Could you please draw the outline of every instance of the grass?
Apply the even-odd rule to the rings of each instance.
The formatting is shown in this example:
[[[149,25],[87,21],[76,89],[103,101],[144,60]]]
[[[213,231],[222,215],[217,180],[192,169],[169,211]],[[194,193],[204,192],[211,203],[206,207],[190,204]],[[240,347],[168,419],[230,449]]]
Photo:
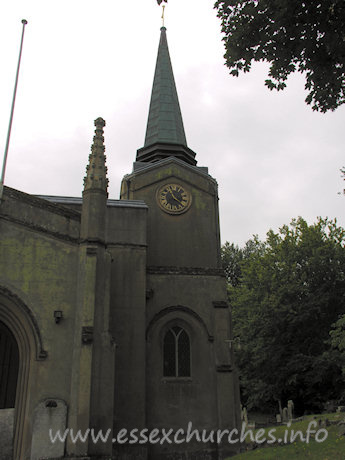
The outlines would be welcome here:
[[[335,424],[323,428],[327,429],[328,435],[326,440],[322,442],[315,442],[315,434],[311,435],[309,443],[302,442],[298,436],[292,444],[284,444],[279,446],[271,444],[271,447],[259,447],[253,450],[231,457],[231,460],[279,460],[302,459],[309,458],[315,460],[345,460],[345,437],[338,435],[339,426]],[[325,414],[305,417],[303,421],[293,423],[290,428],[283,426],[274,427],[276,430],[273,435],[278,439],[284,439],[284,433],[288,428],[289,432],[287,439],[291,439],[290,434],[293,429],[295,434],[300,429],[305,437],[309,423],[315,419],[316,421],[328,418],[329,421],[339,421],[344,419],[345,414],[336,414]],[[264,436],[267,437],[270,427],[266,427]],[[312,427],[311,425],[311,429],[320,430],[320,426]],[[247,436],[246,442],[248,447],[250,441]],[[324,437],[320,431],[320,440]],[[258,430],[254,430],[254,437]]]

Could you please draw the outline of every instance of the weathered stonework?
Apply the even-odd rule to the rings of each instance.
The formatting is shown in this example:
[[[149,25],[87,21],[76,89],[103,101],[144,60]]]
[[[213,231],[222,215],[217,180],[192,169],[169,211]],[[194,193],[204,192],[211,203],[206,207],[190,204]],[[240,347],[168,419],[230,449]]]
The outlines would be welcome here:
[[[103,131],[106,122],[100,118],[95,121],[96,129],[85,180],[82,198],[32,196],[6,187],[0,205],[0,321],[9,331],[8,340],[18,348],[19,370],[15,380],[7,363],[8,382],[16,382],[15,408],[0,408],[0,423],[7,423],[8,430],[0,439],[0,451],[5,449],[13,460],[65,459],[104,460],[165,460],[224,459],[237,451],[238,446],[217,442],[149,443],[111,442],[123,430],[186,430],[190,421],[195,429],[209,433],[213,430],[238,428],[240,424],[239,388],[231,347],[231,311],[227,301],[226,280],[221,266],[217,184],[205,168],[197,167],[194,153],[187,146],[175,88],[169,96],[160,81],[171,82],[172,72],[164,28],[156,72],[164,72],[163,79],[156,79],[153,97],[163,91],[166,103],[158,115],[158,132],[151,112],[147,143],[139,153],[133,171],[122,179],[120,200],[107,199],[108,184]],[[91,430],[111,433],[103,442],[93,443],[89,436],[76,442],[68,435],[60,444],[50,444],[46,435],[50,428],[84,433]],[[191,195],[191,206],[174,215],[174,207],[183,207],[183,195],[175,188],[171,193],[171,212],[167,212],[157,203],[157,193],[170,184],[177,184]],[[174,348],[169,348],[169,334],[175,337]],[[0,385],[0,401],[7,391]],[[12,433],[10,414],[15,425]],[[152,110],[160,104],[155,99]]]

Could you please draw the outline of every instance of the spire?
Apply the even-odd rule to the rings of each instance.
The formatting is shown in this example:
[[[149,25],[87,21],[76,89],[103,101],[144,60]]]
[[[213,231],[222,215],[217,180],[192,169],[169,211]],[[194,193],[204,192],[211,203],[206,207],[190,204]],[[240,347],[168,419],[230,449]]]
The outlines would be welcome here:
[[[108,180],[106,176],[107,174],[107,168],[105,165],[106,159],[103,133],[103,129],[106,125],[105,121],[101,118],[97,118],[94,123],[96,128],[95,131],[95,135],[93,138],[93,143],[91,147],[91,153],[89,156],[89,163],[86,168],[86,176],[84,179],[84,191],[91,190],[101,190],[107,193]]]
[[[152,145],[154,143],[159,142],[179,143],[177,144],[187,145],[181,112],[178,99],[168,47],[166,33],[166,28],[162,27],[155,73],[152,91],[145,142],[144,146]]]
[[[166,34],[166,29],[163,25],[161,29],[161,33],[157,59],[151,98],[147,127],[144,147],[137,152],[137,161],[154,162],[169,156],[175,156],[183,160],[192,165],[196,165],[195,153],[187,147],[187,143],[183,123],[170,57],[169,52]]]

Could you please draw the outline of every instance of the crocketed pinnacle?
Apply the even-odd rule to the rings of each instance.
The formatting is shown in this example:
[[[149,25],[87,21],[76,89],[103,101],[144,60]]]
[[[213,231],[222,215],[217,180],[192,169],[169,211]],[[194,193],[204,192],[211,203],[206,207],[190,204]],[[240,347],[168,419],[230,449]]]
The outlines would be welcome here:
[[[103,133],[103,129],[107,123],[101,118],[97,118],[94,123],[96,128],[95,131],[95,135],[93,138],[93,143],[91,147],[91,153],[89,156],[89,163],[86,168],[86,176],[84,179],[84,191],[89,190],[102,190],[107,193],[108,182],[107,175],[107,168],[105,165],[106,159]]]
[[[146,134],[144,146],[148,146],[159,142],[177,144],[186,146],[187,144],[179,102],[171,63],[168,46],[166,32],[166,28],[162,26],[152,92]]]

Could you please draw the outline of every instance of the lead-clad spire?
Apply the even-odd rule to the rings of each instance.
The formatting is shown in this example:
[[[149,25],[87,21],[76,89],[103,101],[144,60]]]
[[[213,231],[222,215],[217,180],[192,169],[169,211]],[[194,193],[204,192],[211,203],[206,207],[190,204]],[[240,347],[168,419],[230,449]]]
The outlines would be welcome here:
[[[166,33],[166,28],[162,26],[154,79],[151,98],[145,142],[144,146],[150,145],[156,142],[167,142],[187,145],[181,112],[168,48]]]
[[[94,123],[96,128],[95,131],[95,135],[93,139],[93,143],[91,147],[91,153],[89,156],[89,163],[86,168],[87,173],[84,179],[84,191],[89,190],[94,190],[96,189],[101,190],[107,193],[108,180],[106,176],[107,176],[107,168],[105,165],[106,157],[104,153],[105,151],[103,132],[103,128],[105,127],[105,121],[101,118],[97,118]]]
[[[194,165],[196,164],[195,153],[187,147],[187,143],[183,123],[175,82],[168,47],[166,33],[166,28],[162,26],[152,92],[144,147],[137,152],[137,161],[154,162],[169,156],[175,156],[188,163]]]

